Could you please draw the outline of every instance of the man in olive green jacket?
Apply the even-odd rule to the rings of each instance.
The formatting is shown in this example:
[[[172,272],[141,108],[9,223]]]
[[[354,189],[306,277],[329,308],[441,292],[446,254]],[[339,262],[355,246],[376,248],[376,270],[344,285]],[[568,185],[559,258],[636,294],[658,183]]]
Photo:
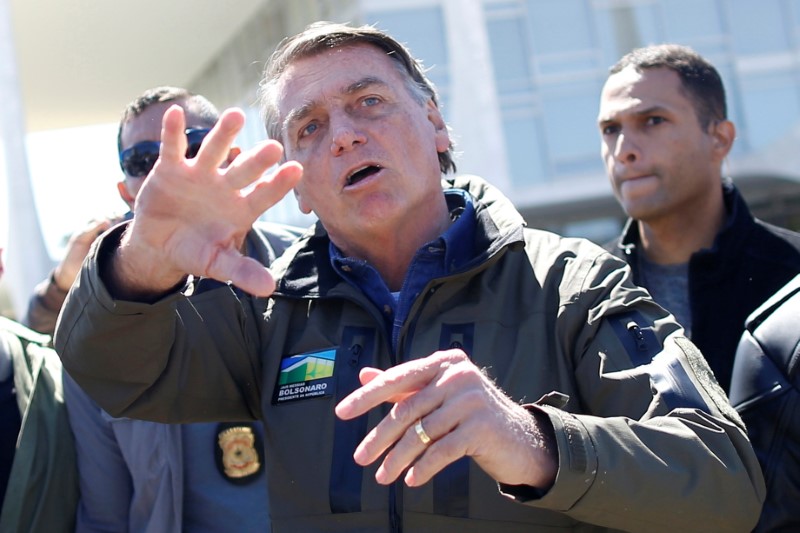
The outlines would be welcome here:
[[[0,403],[2,407],[2,475],[0,479],[5,496],[0,499],[0,531],[34,533],[73,532],[78,498],[78,488],[74,442],[64,402],[61,363],[56,353],[49,347],[50,336],[37,333],[8,318],[0,317]],[[2,248],[0,248],[0,277],[2,277]]]
[[[56,336],[56,346],[71,375],[110,413],[169,422],[238,418],[263,418],[272,527],[274,531],[670,531],[746,531],[756,522],[764,495],[763,479],[742,424],[682,328],[631,281],[629,267],[592,243],[528,229],[507,198],[478,178],[457,178],[442,188],[441,173],[453,170],[449,133],[436,104],[435,91],[405,47],[374,28],[319,23],[280,45],[267,68],[261,99],[270,136],[283,142],[288,160],[267,180],[260,174],[281,159],[281,145],[272,141],[243,156],[224,172],[215,163],[243,125],[242,112],[226,111],[191,165],[182,156],[182,112],[175,108],[165,114],[161,158],[140,194],[136,219],[98,241],[67,301]],[[293,186],[301,209],[318,215],[321,222],[272,265],[274,275],[236,251],[254,219]],[[216,289],[188,297],[179,291],[188,273],[231,282]]]

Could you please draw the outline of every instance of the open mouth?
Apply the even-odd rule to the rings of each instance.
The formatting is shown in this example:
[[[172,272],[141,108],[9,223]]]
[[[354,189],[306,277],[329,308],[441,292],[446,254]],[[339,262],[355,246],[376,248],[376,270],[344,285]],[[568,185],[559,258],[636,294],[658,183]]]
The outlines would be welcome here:
[[[352,173],[348,178],[346,184],[348,186],[353,185],[380,171],[382,167],[375,165],[370,165],[362,168]]]

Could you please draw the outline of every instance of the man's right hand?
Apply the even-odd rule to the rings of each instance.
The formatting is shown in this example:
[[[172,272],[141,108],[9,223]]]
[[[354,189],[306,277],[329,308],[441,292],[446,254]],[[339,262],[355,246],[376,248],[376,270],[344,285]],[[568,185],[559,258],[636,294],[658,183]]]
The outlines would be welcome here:
[[[73,233],[70,237],[63,258],[53,271],[53,281],[58,289],[64,292],[68,291],[76,278],[94,240],[103,232],[112,226],[117,221],[110,219],[91,220],[86,227]]]
[[[302,168],[297,162],[286,162],[266,178],[264,172],[281,160],[283,149],[277,141],[268,141],[238,156],[230,166],[222,168],[237,134],[244,125],[244,113],[237,109],[226,110],[205,140],[195,159],[186,159],[185,117],[182,108],[173,105],[163,116],[161,156],[141,188],[136,201],[136,215],[126,230],[112,263],[105,272],[105,281],[113,296],[119,299],[148,300],[170,290],[189,274],[231,282],[241,289],[258,296],[268,296],[274,289],[274,281],[268,270],[256,260],[244,256],[241,251],[245,236],[256,219],[294,187],[302,175]]]

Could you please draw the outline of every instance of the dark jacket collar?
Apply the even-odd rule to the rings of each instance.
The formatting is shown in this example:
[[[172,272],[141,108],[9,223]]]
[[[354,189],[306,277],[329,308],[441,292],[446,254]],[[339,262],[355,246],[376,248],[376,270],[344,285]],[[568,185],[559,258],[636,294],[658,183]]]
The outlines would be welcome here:
[[[723,190],[723,198],[727,214],[724,226],[717,235],[711,248],[698,251],[692,257],[692,261],[698,260],[718,254],[725,254],[734,252],[738,243],[746,238],[754,222],[754,219],[743,197],[729,178],[724,178],[721,185]],[[606,248],[619,256],[625,256],[636,257],[641,241],[638,223],[633,219],[629,218],[624,226],[621,237],[617,240],[614,249]]]
[[[466,264],[467,269],[482,263],[508,245],[523,246],[522,229],[525,223],[523,219],[513,206],[512,202],[484,180],[476,176],[459,176],[443,180],[443,188],[456,188],[464,190],[471,194],[474,200],[476,223],[474,243],[475,256]],[[309,231],[272,265],[271,269],[277,280],[276,295],[291,297],[315,298],[326,294],[343,281],[330,265],[329,237],[322,223],[318,221]]]

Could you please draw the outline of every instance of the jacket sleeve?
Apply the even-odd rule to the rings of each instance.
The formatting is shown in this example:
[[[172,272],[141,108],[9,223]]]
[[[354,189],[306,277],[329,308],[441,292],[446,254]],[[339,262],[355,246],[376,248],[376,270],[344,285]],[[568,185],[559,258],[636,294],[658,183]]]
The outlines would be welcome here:
[[[750,531],[758,519],[765,492],[762,474],[742,423],[696,347],[685,336],[672,316],[652,301],[646,291],[632,284],[628,266],[598,250],[593,261],[569,261],[560,280],[561,303],[557,328],[564,357],[570,357],[575,376],[575,390],[564,408],[546,405],[531,407],[545,411],[554,426],[560,465],[554,486],[544,494],[526,494],[506,487],[509,494],[530,505],[560,511],[582,521],[628,531]]]
[[[210,289],[188,296],[179,292],[169,295],[153,305],[113,300],[99,276],[99,266],[115,250],[124,227],[119,227],[94,243],[86,263],[68,296],[57,328],[55,345],[65,367],[78,384],[109,414],[166,423],[183,423],[220,420],[252,420],[260,415],[260,363],[257,340],[258,334],[250,300],[233,287],[219,283],[209,283]]]
[[[62,533],[74,531],[75,515],[78,498],[78,487],[73,436],[69,424],[64,399],[62,383],[62,368],[57,356],[42,337],[25,328],[25,341],[16,344],[20,349],[14,357],[14,379],[18,400],[24,415],[4,501],[0,510],[0,531],[44,531]]]
[[[126,531],[129,527],[129,513],[133,489],[131,477],[110,424],[100,408],[91,400],[69,376],[65,374],[64,379],[65,401],[71,426],[81,432],[75,442],[77,457],[80,492],[80,499],[78,508],[76,530],[88,532],[98,531]]]

